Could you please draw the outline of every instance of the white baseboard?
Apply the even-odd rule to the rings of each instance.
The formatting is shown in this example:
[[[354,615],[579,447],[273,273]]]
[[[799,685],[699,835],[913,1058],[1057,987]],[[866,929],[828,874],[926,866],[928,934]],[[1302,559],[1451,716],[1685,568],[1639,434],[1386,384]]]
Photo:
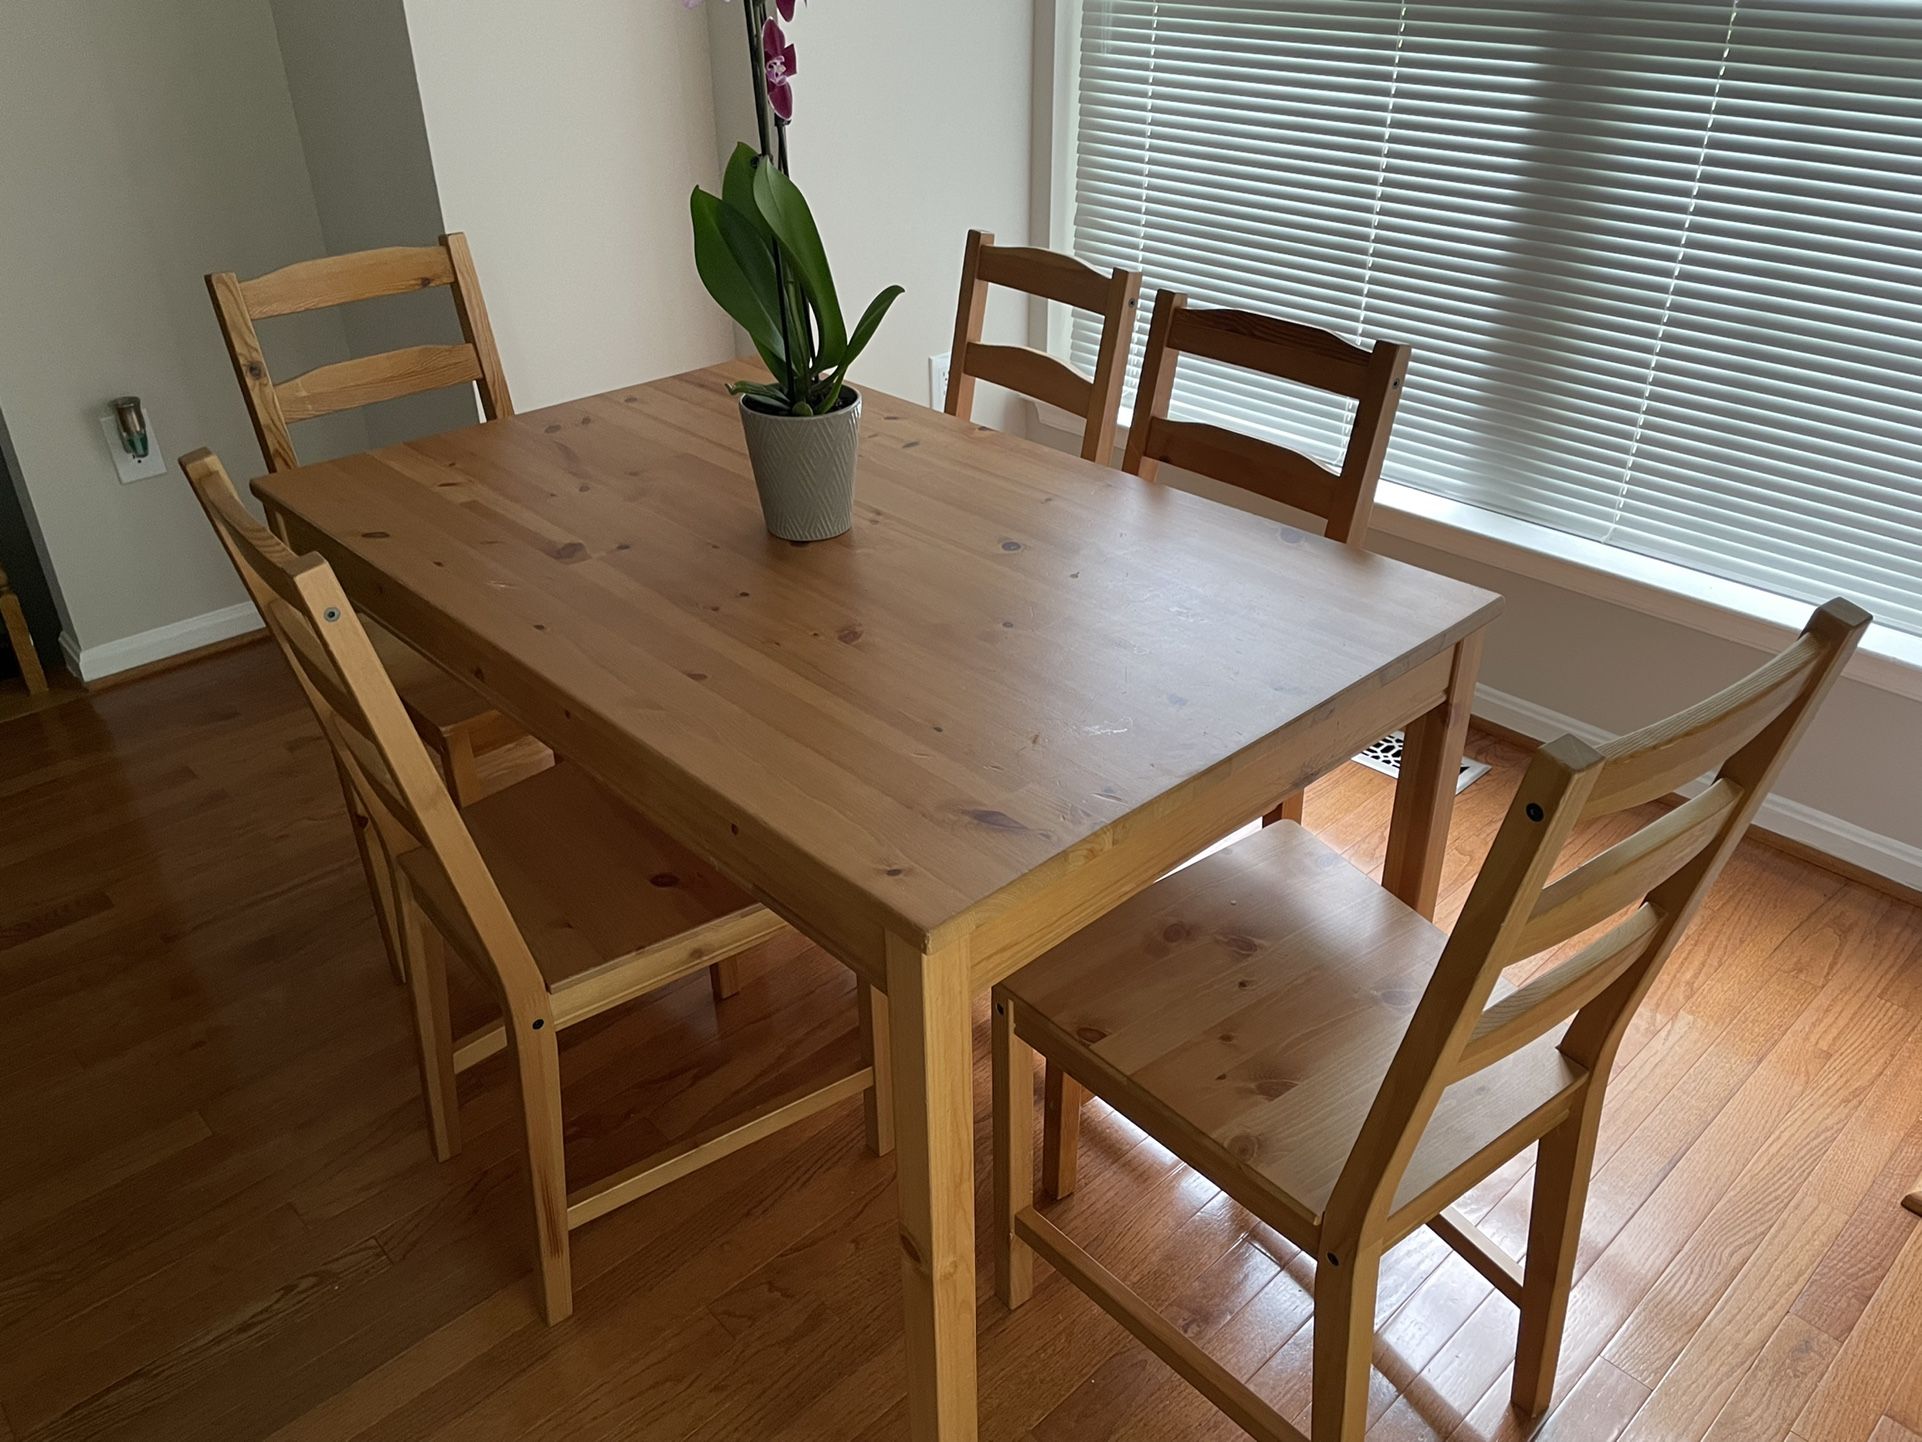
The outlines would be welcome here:
[[[258,630],[263,624],[253,603],[249,601],[96,646],[81,647],[69,633],[63,632],[59,641],[69,669],[83,682],[91,682]]]
[[[1792,841],[1913,890],[1922,890],[1922,848],[1870,831],[1844,819],[1778,795],[1772,795],[1763,803],[1755,823]],[[1568,733],[1597,746],[1613,738],[1612,733],[1484,685],[1478,686],[1474,715],[1542,743]],[[1681,789],[1693,796],[1705,785],[1706,778]]]

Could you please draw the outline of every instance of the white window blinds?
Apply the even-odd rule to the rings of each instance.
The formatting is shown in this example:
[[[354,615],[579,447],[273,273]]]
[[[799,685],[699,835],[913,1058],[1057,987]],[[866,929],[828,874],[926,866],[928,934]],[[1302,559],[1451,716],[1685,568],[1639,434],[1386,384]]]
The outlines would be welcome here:
[[[1095,264],[1132,266],[1204,303],[1245,305],[1416,348],[1385,474],[1403,484],[1806,601],[1847,593],[1900,631],[1922,628],[1922,1],[1540,0],[1503,6],[1382,0],[1082,0],[1071,201],[1074,248]],[[1234,373],[1185,364],[1176,408],[1334,456],[1341,415],[1333,405]],[[1099,322],[1077,316],[1069,339],[1077,360],[1092,364]]]

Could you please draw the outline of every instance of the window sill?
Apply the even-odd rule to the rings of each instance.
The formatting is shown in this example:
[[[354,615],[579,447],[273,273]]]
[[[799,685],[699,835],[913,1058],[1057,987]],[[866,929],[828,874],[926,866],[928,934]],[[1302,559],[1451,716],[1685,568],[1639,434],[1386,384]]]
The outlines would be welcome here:
[[[1371,522],[1374,531],[1508,571],[1757,649],[1774,650],[1786,645],[1807,619],[1809,606],[1738,583],[1439,497],[1391,482],[1381,484]],[[1845,672],[1849,679],[1922,702],[1922,639],[1874,624]],[[1030,405],[1041,438],[1073,445],[1080,429],[1050,407]]]

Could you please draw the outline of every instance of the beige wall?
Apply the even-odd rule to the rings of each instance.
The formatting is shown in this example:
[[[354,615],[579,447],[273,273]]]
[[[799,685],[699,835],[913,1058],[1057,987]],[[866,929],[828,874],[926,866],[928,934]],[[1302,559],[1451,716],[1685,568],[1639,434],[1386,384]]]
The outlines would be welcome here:
[[[271,0],[279,45],[326,252],[340,254],[386,246],[432,244],[445,229],[424,123],[403,0]],[[458,343],[462,337],[451,296],[445,289],[350,305],[339,312],[351,353],[360,357],[427,342]],[[367,443],[378,446],[454,429],[480,419],[472,385],[387,402],[364,410]],[[303,459],[321,459],[318,448],[301,437]]]
[[[902,0],[867,0],[805,8],[789,29],[800,56],[796,119],[791,131],[791,172],[807,195],[827,245],[844,308],[854,313],[891,282],[908,288],[852,377],[919,402],[928,399],[928,360],[950,349],[965,236],[970,227],[992,231],[1006,244],[1028,241],[1033,0],[969,0],[965,8]],[[748,64],[739,3],[708,2],[723,155],[754,134]],[[990,337],[1024,339],[1027,310],[1004,294],[990,307]],[[984,391],[980,419],[1011,424],[1015,411]]]
[[[572,0],[550,5],[514,0],[405,0],[420,94],[445,223],[469,233],[517,407],[524,410],[711,363],[732,353],[730,328],[694,282],[685,200],[693,185],[716,182],[712,88],[702,21],[668,0]]]
[[[214,638],[195,628],[196,619],[234,607],[244,596],[177,472],[124,487],[117,479],[95,418],[115,394],[142,394],[168,456],[212,444],[242,479],[259,470],[258,454],[201,280],[208,270],[260,271],[318,252],[321,237],[266,0],[6,0],[0,68],[0,399],[70,644],[107,667],[149,657],[136,638],[161,628],[163,646]],[[340,323],[324,317],[282,321],[268,337],[283,365],[301,370],[346,354]],[[321,439],[350,445],[357,423],[352,418],[315,427]]]

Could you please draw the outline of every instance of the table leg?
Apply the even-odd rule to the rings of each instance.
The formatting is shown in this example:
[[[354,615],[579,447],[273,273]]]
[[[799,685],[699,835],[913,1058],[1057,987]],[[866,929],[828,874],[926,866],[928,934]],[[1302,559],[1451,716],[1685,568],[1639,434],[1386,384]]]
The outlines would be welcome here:
[[[1483,634],[1477,631],[1457,644],[1447,696],[1442,704],[1406,727],[1400,776],[1396,791],[1383,874],[1383,886],[1427,918],[1434,913],[1481,654]]]
[[[887,989],[893,1063],[894,1119],[905,1311],[906,1365],[911,1436],[918,1442],[974,1442],[977,1432],[971,978],[967,945],[959,944],[924,954],[909,942],[888,938]]]
[[[1918,1177],[1916,1184],[1905,1198],[1904,1205],[1908,1210],[1922,1217],[1922,1177]]]

